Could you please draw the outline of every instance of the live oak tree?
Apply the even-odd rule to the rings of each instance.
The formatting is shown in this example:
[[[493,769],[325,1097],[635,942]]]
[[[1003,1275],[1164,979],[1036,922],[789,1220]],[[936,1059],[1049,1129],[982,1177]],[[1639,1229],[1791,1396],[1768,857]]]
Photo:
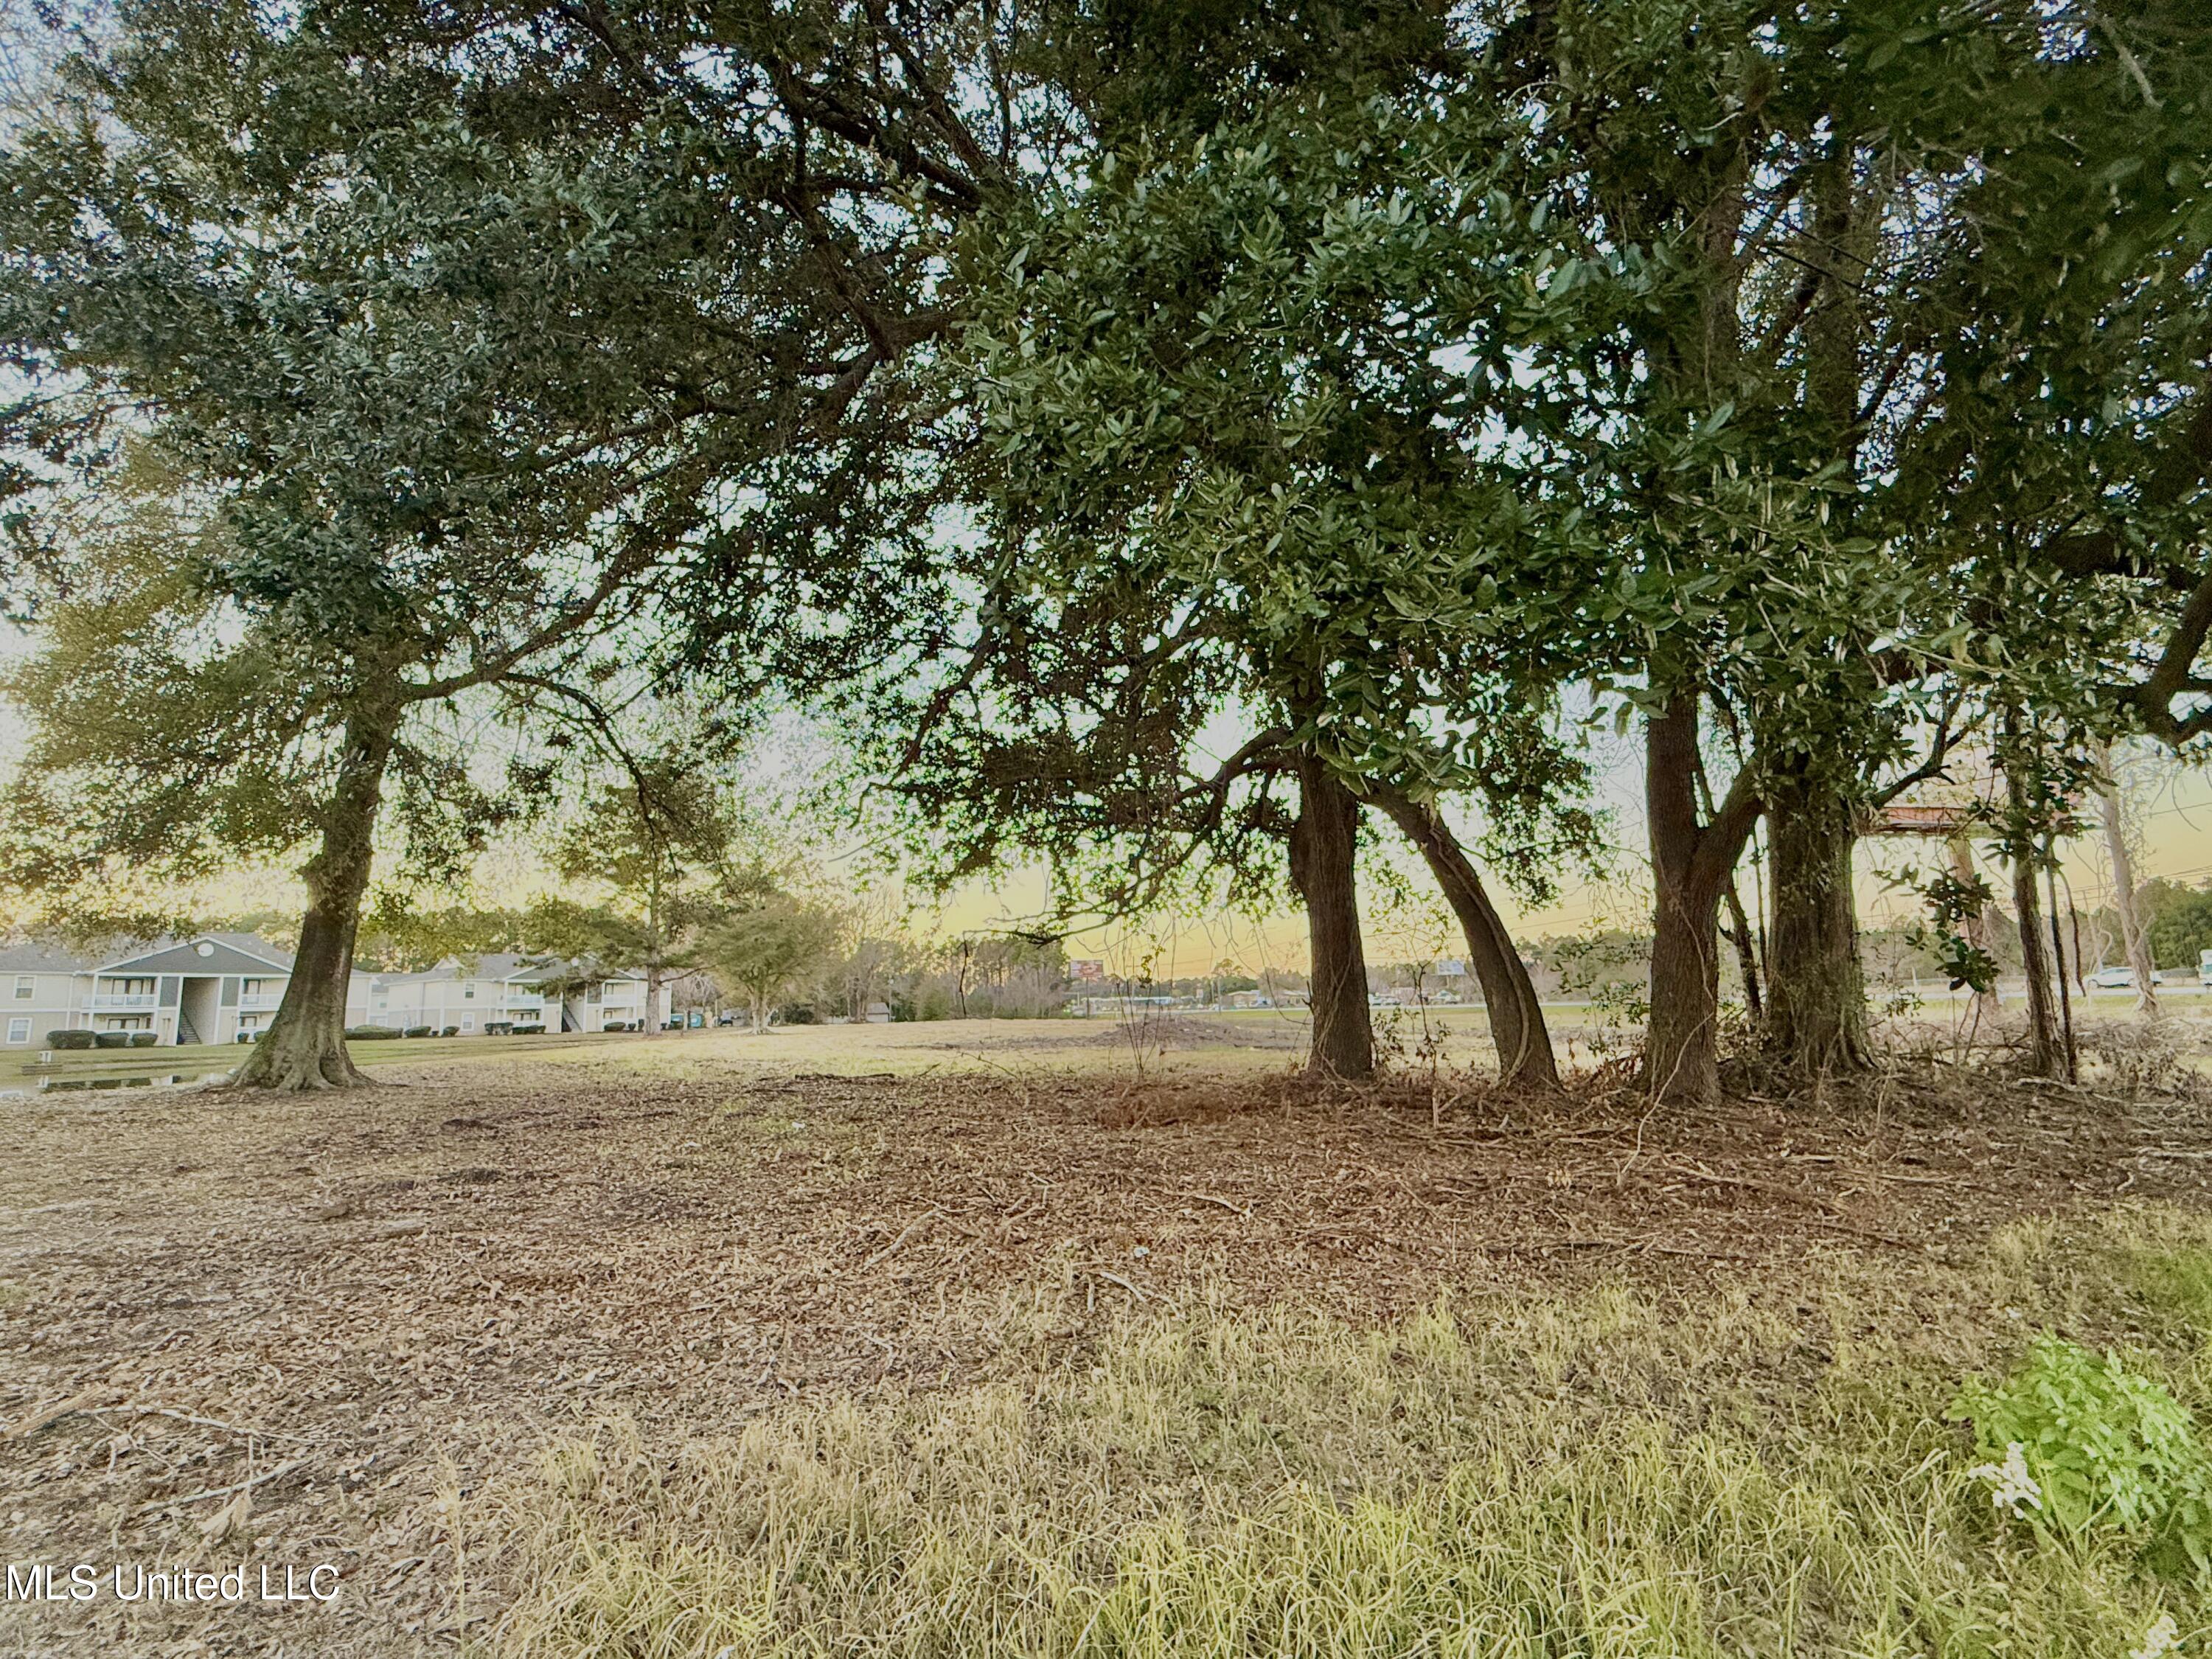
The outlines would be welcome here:
[[[1927,166],[1903,220],[1919,252],[1893,307],[1905,339],[1884,381],[1915,420],[1895,422],[1885,451],[1888,521],[1917,560],[1942,573],[1952,599],[1944,675],[1976,704],[2004,775],[1999,842],[2011,860],[2027,969],[2030,1069],[2047,1073],[2064,1063],[2053,948],[2038,887],[2071,795],[2094,787],[2106,744],[2136,729],[2185,747],[2207,724],[2197,714],[2194,659],[2202,647],[2212,447],[2204,279],[2212,249],[2212,150],[2204,117],[2212,106],[2212,22],[2150,3],[2108,9],[1996,8],[1936,37],[1921,52],[1923,119],[1949,166]]]
[[[1209,643],[1276,749],[1313,756],[1352,798],[1389,804],[1468,921],[1470,954],[1500,969],[1493,1004],[1541,1016],[1469,865],[1435,834],[1438,797],[1533,778],[1547,810],[1572,792],[1578,770],[1543,720],[1562,683],[1595,682],[1645,712],[1648,808],[1656,891],[1650,1077],[1656,1093],[1701,1097],[1717,1086],[1717,915],[1742,847],[1765,813],[1788,897],[1776,932],[1776,1029],[1813,1067],[1855,1062],[1863,1010],[1850,899],[1850,815],[1923,718],[1906,633],[1929,584],[1862,521],[1852,466],[1836,454],[1858,425],[1863,349],[1847,302],[1859,284],[1832,187],[1819,215],[1791,216],[1807,173],[1851,170],[1821,139],[1820,93],[1849,57],[1814,24],[1788,32],[1795,104],[1762,94],[1782,73],[1724,27],[1676,53],[1664,20],[1616,9],[1547,9],[1416,91],[1313,90],[1195,143],[1109,154],[1085,186],[974,245],[980,324],[969,334],[1002,514],[991,551],[1057,605],[1081,586],[1086,561],[1123,571],[1161,653]],[[1750,741],[1725,788],[1701,803],[1707,704],[1734,716]],[[1674,121],[1742,94],[1755,117],[1712,116],[1717,143],[1686,157]],[[1764,214],[1773,251],[1737,249]],[[1502,1029],[1508,1065],[1538,1048]],[[1808,249],[1831,269],[1808,283]]]
[[[397,125],[427,112],[401,87],[390,110],[327,59],[306,63],[234,15],[184,19],[149,10],[104,63],[79,62],[72,118],[22,136],[6,158],[9,258],[0,281],[0,331],[35,388],[11,408],[13,435],[96,478],[112,442],[132,429],[203,501],[216,533],[174,548],[175,586],[204,611],[191,672],[238,680],[231,726],[176,783],[234,794],[242,778],[280,769],[289,784],[253,831],[267,845],[306,839],[307,906],[285,1003],[239,1080],[295,1088],[359,1083],[340,1036],[355,931],[386,794],[465,804],[465,764],[437,711],[526,673],[553,684],[591,641],[630,613],[641,578],[666,556],[679,531],[646,506],[665,458],[648,437],[623,438],[639,413],[639,365],[606,352],[599,309],[641,283],[633,258],[665,268],[668,248],[611,236],[563,199],[572,189],[634,191],[636,179],[594,177],[585,157],[522,153],[453,124]],[[131,807],[109,784],[89,793],[101,828],[127,827]],[[326,124],[342,109],[394,124],[343,143]]]
[[[219,793],[240,772],[279,770],[292,787],[254,830],[268,843],[307,842],[308,908],[287,1001],[241,1079],[296,1088],[361,1083],[341,1041],[344,982],[380,810],[396,782],[459,773],[432,736],[455,699],[490,698],[520,709],[568,698],[617,633],[635,656],[647,599],[713,622],[665,671],[703,667],[734,697],[774,677],[773,656],[825,672],[927,610],[903,593],[871,611],[872,596],[912,582],[886,521],[920,507],[871,489],[901,449],[885,372],[932,330],[927,228],[973,204],[997,166],[943,102],[955,74],[930,30],[828,4],[733,25],[551,8],[525,26],[508,9],[341,3],[288,16],[157,0],[123,9],[112,42],[67,67],[67,95],[43,123],[13,133],[1,170],[0,335],[19,386],[6,426],[25,502],[100,473],[125,434],[150,446],[202,498],[222,533],[187,562],[186,588],[213,608],[212,645],[193,667],[283,688],[254,741],[219,744],[182,775]],[[43,514],[17,514],[11,591],[70,578]]]
[[[2014,702],[2070,712],[2093,745],[2098,732],[2135,730],[2186,749],[2212,729],[2201,659],[2212,620],[2212,22],[2192,8],[2147,0],[2136,4],[2018,15],[2015,33],[2043,28],[2044,51],[2021,53],[1980,88],[1990,123],[2014,137],[1963,193],[1947,261],[1921,295],[1926,309],[1947,325],[1930,394],[1945,415],[1912,459],[1928,483],[1913,512],[1931,534],[1979,546],[1986,592],[1975,619],[1988,637],[2028,654],[2010,669]],[[2033,652],[2053,615],[2078,617],[2063,667]]]
[[[2089,351],[2086,310],[2049,327],[2072,272],[2100,269],[2110,217],[2103,199],[2141,123],[2096,129],[2142,74],[2147,38],[2173,52],[2200,33],[2164,7],[1775,7],[1655,3],[1534,7],[1503,19],[1491,58],[1502,95],[1526,99],[1555,146],[1549,201],[1585,248],[1549,275],[1570,325],[1531,334],[1525,375],[1574,389],[1572,414],[1532,435],[1577,478],[1557,507],[1600,517],[1624,572],[1613,594],[1630,646],[1590,667],[1643,714],[1656,917],[1647,1067],[1655,1092],[1698,1098],[1717,1087],[1717,921],[1733,867],[1760,817],[1767,820],[1775,899],[1768,1023],[1775,1043],[1802,1071],[1859,1064],[1864,1014],[1849,890],[1854,818],[1917,771],[1940,770],[1948,712],[1988,677],[1955,655],[1966,636],[2005,641],[2005,672],[2095,631],[2070,619],[1969,614],[1985,565],[2018,553],[1976,532],[1957,504],[2021,481],[1966,461],[1953,428],[1985,400],[2026,416],[2019,429],[2050,433],[2046,334]],[[2083,150],[2112,155],[2111,171],[2081,168]],[[2169,167],[2154,195],[2185,191]],[[1715,725],[1736,751],[1724,772]],[[2047,226],[2036,201],[2064,200]]]
[[[1353,877],[1359,813],[1370,802],[1395,820],[1436,871],[1466,927],[1509,1077],[1547,1083],[1556,1073],[1534,994],[1475,869],[1437,804],[1455,792],[1480,792],[1516,830],[1539,824],[1575,838],[1580,767],[1547,720],[1588,549],[1529,536],[1511,471],[1489,464],[1474,438],[1498,407],[1478,372],[1505,356],[1528,297],[1509,257],[1540,237],[1494,190],[1498,131],[1486,112],[1398,106],[1382,89],[1357,83],[1309,86],[1195,142],[1109,153],[1083,185],[979,226],[963,271],[972,317],[955,363],[981,385],[978,587],[986,596],[968,666],[945,689],[987,724],[1038,712],[1025,763],[1008,746],[975,775],[1028,781],[1036,798],[1105,780],[1151,811],[1120,811],[1130,833],[1243,852],[1279,834],[1312,935],[1316,1066],[1354,1078],[1371,1068]],[[1212,718],[1245,722],[1224,764],[1193,759],[1192,741]],[[1055,727],[1070,693],[1088,683],[1087,709]],[[1116,744],[1150,769],[1133,779],[1114,764]],[[1276,806],[1273,787],[1295,778],[1297,806]]]

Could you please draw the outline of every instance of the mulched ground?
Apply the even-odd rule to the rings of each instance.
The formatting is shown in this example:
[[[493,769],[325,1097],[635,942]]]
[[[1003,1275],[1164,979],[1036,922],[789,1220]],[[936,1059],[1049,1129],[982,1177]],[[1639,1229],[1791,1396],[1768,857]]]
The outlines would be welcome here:
[[[2201,1202],[2212,1141],[2212,1109],[2056,1089],[1882,1086],[1817,1109],[1751,1098],[1710,1112],[1651,1114],[1624,1093],[1537,1102],[1408,1086],[1321,1098],[1279,1077],[1195,1077],[1146,1084],[1006,1064],[916,1077],[799,1074],[768,1055],[700,1059],[681,1079],[647,1076],[629,1063],[451,1063],[380,1073],[399,1086],[301,1101],[215,1091],[0,1100],[0,1510],[10,1562],[337,1564],[343,1589],[329,1607],[0,1607],[0,1653],[398,1653],[453,1649],[447,1503],[555,1433],[616,1409],[672,1430],[726,1428],[780,1401],[875,1387],[952,1384],[987,1370],[1015,1334],[1080,1346],[1109,1318],[1195,1291],[1373,1318],[1422,1303],[1447,1285],[1537,1283],[1607,1272],[1662,1279],[1766,1278],[1826,1248],[1940,1257],[1978,1246],[2002,1220],[2124,1195]]]

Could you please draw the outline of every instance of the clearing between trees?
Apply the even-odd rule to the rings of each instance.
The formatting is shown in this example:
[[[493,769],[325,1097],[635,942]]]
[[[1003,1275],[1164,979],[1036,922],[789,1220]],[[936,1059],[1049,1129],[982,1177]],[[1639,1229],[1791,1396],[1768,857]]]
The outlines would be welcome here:
[[[378,1067],[388,1086],[301,1101],[248,1090],[79,1094],[0,1101],[0,1507],[15,1562],[338,1567],[328,1604],[0,1604],[0,1652],[33,1654],[1401,1653],[1531,1653],[2128,1652],[2161,1614],[2204,1623],[2198,1580],[2136,1570],[2131,1541],[2039,1545],[2002,1527],[1948,1403],[1966,1377],[2011,1368],[2039,1331],[2136,1355],[2188,1406],[2212,1399],[2212,1221],[2203,1204],[2212,1111],[2193,1091],[2018,1086],[1922,1067],[1815,1103],[1753,1097],[1660,1111],[1625,1091],[1513,1098],[1458,1073],[1319,1093],[1294,1079],[1276,1026],[1188,1020],[1136,1056],[1118,1029],[1072,1021],[706,1034]]]

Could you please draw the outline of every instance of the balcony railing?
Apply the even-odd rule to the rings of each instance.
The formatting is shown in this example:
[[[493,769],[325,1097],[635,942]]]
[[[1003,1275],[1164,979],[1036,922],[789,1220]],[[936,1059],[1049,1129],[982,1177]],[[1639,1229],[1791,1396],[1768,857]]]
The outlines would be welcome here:
[[[241,994],[238,1005],[240,1010],[249,1012],[275,1010],[282,1005],[282,994]]]
[[[91,999],[90,1007],[96,1012],[127,1012],[150,1011],[157,1006],[156,994],[106,994],[95,993]]]

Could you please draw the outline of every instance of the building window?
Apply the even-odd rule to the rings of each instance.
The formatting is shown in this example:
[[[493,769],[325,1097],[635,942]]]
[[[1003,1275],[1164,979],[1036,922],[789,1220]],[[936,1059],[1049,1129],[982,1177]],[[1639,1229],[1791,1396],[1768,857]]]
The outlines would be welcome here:
[[[476,995],[476,987],[472,982],[465,986],[463,989],[463,995],[465,1000],[473,1000]]]
[[[12,1018],[9,1022],[7,1041],[11,1044],[26,1042],[29,1040],[31,1022],[28,1016]]]
[[[475,1030],[476,1023],[473,1015],[465,1015],[460,1021],[461,1028],[464,1031],[471,1031]]]
[[[15,1000],[30,1000],[34,996],[35,981],[33,976],[29,975],[21,975],[15,977],[14,990]]]

